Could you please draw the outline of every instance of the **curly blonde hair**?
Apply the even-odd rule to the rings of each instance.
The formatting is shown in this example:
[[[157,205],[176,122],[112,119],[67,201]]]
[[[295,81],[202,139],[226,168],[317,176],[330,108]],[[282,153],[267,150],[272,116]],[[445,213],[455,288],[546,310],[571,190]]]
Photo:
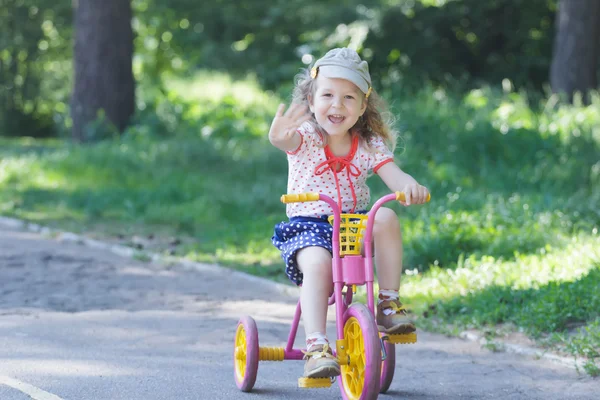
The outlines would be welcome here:
[[[367,101],[367,107],[364,113],[358,120],[352,129],[358,132],[363,142],[368,144],[373,137],[381,137],[392,152],[396,148],[398,133],[392,127],[394,123],[394,119],[385,102],[373,89],[368,99],[363,95],[362,101]],[[313,97],[316,91],[316,79],[312,79],[310,75],[310,69],[303,69],[295,78],[295,85],[292,96],[294,103],[302,104],[308,108],[309,104],[309,98]],[[317,130],[322,133],[326,144],[328,135],[319,126],[313,113],[311,120],[307,121]]]

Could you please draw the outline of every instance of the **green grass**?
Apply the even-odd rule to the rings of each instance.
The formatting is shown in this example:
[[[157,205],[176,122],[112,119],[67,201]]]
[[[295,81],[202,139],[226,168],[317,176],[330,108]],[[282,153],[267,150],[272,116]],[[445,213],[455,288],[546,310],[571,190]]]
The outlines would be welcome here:
[[[497,260],[489,256],[479,259],[472,257],[462,262],[458,268],[452,270],[435,267],[425,275],[410,276],[405,279],[403,291],[416,307],[428,306],[424,313],[467,327],[483,327],[496,324],[510,322],[522,328],[535,338],[550,332],[563,331],[575,326],[581,326],[600,317],[600,293],[595,289],[600,281],[600,252],[597,235],[583,235],[572,240],[564,249],[549,249],[539,254],[518,256],[514,261]]]
[[[552,97],[533,101],[524,94],[481,88],[463,97],[434,88],[425,88],[416,95],[388,92],[403,137],[396,156],[401,166],[430,188],[433,198],[429,205],[405,208],[393,205],[400,215],[405,241],[405,273],[401,294],[420,317],[420,326],[454,333],[467,328],[491,329],[497,326],[515,326],[543,344],[585,358],[587,374],[599,374],[600,264],[598,229],[600,225],[600,101],[596,98],[591,105],[561,106]],[[139,251],[143,259],[147,251],[162,251],[200,261],[216,262],[275,280],[286,281],[278,252],[270,243],[273,225],[286,217],[279,197],[286,188],[287,170],[285,156],[266,141],[270,118],[281,98],[261,91],[251,80],[234,82],[220,74],[202,74],[191,82],[174,81],[165,96],[147,96],[141,88],[140,109],[135,123],[123,136],[82,147],[65,142],[24,139],[0,140],[0,214],[14,216],[27,220],[128,243],[133,236],[154,237],[155,247]],[[376,178],[371,183],[374,199],[387,191]],[[155,238],[177,238],[176,246],[168,243]]]

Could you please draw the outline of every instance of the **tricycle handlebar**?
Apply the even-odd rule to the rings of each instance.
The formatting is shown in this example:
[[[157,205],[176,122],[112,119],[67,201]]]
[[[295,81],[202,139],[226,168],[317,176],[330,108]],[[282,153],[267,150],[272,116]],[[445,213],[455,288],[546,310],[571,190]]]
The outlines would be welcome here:
[[[303,202],[317,201],[321,199],[319,193],[309,192],[310,193],[290,194],[285,194],[281,196],[281,202],[286,204],[290,203]],[[398,192],[395,192],[396,196],[396,200],[401,201],[405,201],[405,196],[404,192]],[[431,196],[429,193],[426,202],[430,201]]]
[[[309,192],[310,193],[292,194],[285,194],[281,196],[281,202],[286,204],[290,203],[301,202],[318,201],[320,198],[320,193]]]
[[[395,191],[396,196],[396,200],[405,202],[405,193],[403,192],[398,192],[400,191],[396,192]],[[426,202],[429,202],[431,198],[431,196],[429,193],[426,200]]]

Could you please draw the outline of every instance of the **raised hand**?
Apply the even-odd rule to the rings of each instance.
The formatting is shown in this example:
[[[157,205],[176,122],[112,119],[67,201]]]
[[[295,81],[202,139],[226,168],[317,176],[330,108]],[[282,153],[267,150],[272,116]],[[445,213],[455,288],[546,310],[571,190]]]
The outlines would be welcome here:
[[[280,104],[271,125],[269,133],[269,141],[275,146],[285,151],[288,151],[298,147],[300,143],[300,139],[296,132],[299,127],[305,122],[309,120],[311,116],[308,112],[308,108],[302,104],[293,103],[285,112],[285,104]]]

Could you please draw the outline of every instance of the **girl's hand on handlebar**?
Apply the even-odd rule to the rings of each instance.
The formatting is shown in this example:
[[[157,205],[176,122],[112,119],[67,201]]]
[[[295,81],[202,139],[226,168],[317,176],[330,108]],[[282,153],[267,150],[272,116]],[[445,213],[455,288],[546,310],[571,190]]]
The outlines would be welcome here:
[[[399,201],[403,205],[408,206],[412,204],[422,204],[426,203],[429,195],[428,189],[424,186],[423,186],[416,183],[412,184],[408,184],[403,190],[405,197],[405,201]]]

